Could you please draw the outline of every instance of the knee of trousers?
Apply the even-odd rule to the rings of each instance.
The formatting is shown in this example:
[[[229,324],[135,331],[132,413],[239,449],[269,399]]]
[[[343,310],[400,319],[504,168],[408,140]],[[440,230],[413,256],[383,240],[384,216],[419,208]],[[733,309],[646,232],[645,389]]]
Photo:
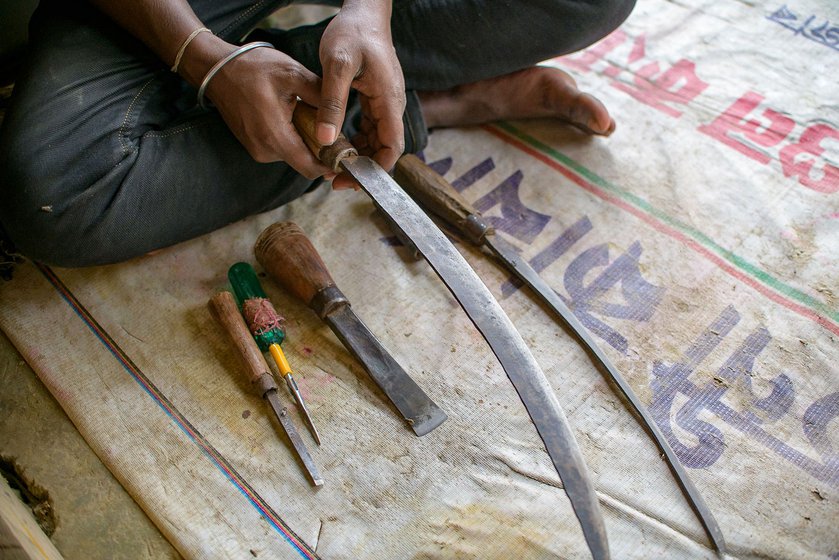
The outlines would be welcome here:
[[[604,36],[610,33],[622,24],[629,16],[633,10],[636,4],[636,0],[602,0],[603,8],[604,12],[610,14],[606,25]]]
[[[629,16],[636,4],[637,0],[593,0],[593,3],[604,13],[608,13],[613,15],[615,19],[615,23],[618,25],[624,21]]]
[[[26,257],[52,266],[77,267],[109,263],[128,258],[119,256],[119,243],[107,229],[105,222],[98,218],[93,211],[105,203],[89,186],[72,186],[72,169],[65,169],[63,178],[51,172],[34,158],[17,149],[19,157],[9,156],[16,150],[7,150],[0,160],[0,222],[18,251]],[[3,147],[9,148],[7,141]]]
[[[603,38],[619,27],[630,15],[636,4],[636,0],[588,0],[584,2],[574,1],[570,10],[576,13],[570,21],[576,29],[579,35],[571,48],[571,52],[587,47]],[[568,10],[568,0],[559,0],[558,4],[562,4]],[[565,28],[570,24],[568,20],[557,24]]]
[[[113,245],[109,236],[102,233],[93,225],[86,226],[79,223],[72,214],[55,212],[51,206],[45,204],[34,211],[21,209],[17,204],[8,205],[12,215],[11,217],[4,207],[0,220],[16,250],[27,258],[52,266],[71,267],[80,267],[111,263],[122,260],[108,249]],[[7,202],[4,198],[3,205]]]
[[[542,17],[541,21],[533,24],[529,31],[531,48],[539,52],[539,56],[543,59],[570,54],[585,48],[604,38],[624,22],[635,6],[636,0],[531,0],[522,4],[529,6]]]

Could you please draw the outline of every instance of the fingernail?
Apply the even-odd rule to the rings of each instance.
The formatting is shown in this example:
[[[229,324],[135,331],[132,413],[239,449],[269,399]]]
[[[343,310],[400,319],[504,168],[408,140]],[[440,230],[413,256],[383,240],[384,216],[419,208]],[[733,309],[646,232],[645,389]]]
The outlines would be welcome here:
[[[335,142],[337,135],[337,130],[334,125],[327,123],[318,123],[316,130],[316,138],[319,143],[323,145],[330,145]]]

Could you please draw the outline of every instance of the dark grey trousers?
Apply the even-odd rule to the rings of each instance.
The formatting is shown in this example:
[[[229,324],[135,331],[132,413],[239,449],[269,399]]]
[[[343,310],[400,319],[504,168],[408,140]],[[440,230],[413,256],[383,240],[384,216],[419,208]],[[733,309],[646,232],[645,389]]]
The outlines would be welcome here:
[[[19,250],[30,258],[57,266],[82,266],[117,262],[203,234],[250,215],[274,208],[301,196],[313,184],[283,163],[261,164],[252,160],[215,111],[197,109],[194,90],[144,46],[85,2],[43,1],[30,24],[30,49],[0,133],[0,222]],[[428,138],[414,91],[447,89],[456,85],[510,73],[549,58],[579,50],[608,34],[629,15],[635,0],[394,0],[392,34],[405,76],[409,102],[405,117],[407,151],[420,151]],[[232,43],[242,39],[262,18],[291,1],[195,0],[191,3],[199,18],[218,35]],[[325,23],[261,35],[291,56],[319,74],[318,46]],[[351,102],[350,113],[357,112],[357,104]]]

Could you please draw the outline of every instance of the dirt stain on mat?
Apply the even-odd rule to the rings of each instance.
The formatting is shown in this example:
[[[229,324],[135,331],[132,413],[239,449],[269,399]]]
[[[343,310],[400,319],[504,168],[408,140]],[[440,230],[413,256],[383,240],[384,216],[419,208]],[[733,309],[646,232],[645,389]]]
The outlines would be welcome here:
[[[8,482],[12,490],[18,494],[25,506],[31,510],[34,517],[39,526],[48,537],[52,536],[56,529],[56,520],[51,499],[47,490],[27,478],[22,467],[17,464],[13,457],[0,456],[0,473]]]
[[[567,557],[567,554],[558,554],[546,541],[550,536],[543,526],[529,525],[525,517],[495,508],[488,504],[471,504],[464,507],[447,510],[428,516],[430,526],[428,544],[413,558],[421,560],[456,558],[464,560],[499,560],[513,558],[542,558]]]

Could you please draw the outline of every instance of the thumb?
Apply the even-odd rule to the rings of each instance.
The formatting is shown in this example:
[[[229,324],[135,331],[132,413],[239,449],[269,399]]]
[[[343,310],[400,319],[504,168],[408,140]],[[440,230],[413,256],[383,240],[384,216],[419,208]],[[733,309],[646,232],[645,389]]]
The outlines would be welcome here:
[[[347,101],[352,82],[355,77],[355,71],[353,65],[339,58],[331,58],[324,62],[321,93],[316,120],[315,133],[317,141],[324,145],[331,145],[336,139],[344,121]]]

